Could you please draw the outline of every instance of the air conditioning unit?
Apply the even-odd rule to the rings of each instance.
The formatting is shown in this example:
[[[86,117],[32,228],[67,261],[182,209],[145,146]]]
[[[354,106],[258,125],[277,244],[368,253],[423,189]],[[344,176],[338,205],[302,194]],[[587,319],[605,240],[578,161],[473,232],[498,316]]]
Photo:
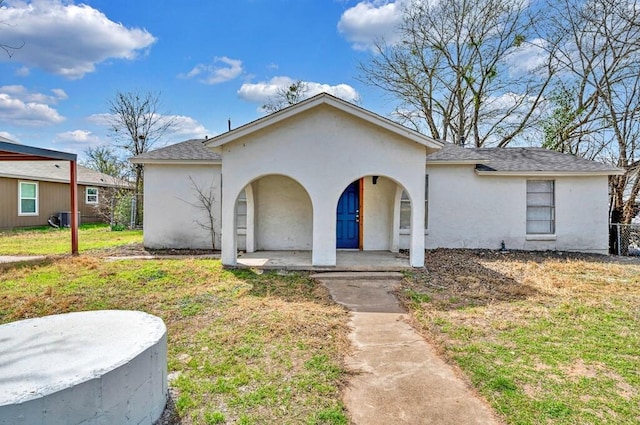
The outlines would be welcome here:
[[[71,227],[71,214],[70,210],[65,212],[58,212],[59,227],[67,227],[67,228]],[[78,225],[80,225],[80,221],[81,215],[80,211],[78,211]]]

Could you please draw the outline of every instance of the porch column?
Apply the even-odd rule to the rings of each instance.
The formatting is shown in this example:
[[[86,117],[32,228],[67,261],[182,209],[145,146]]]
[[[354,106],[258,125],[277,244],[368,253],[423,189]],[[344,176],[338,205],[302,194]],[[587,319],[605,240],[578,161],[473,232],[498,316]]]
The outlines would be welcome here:
[[[316,199],[312,198],[313,214],[313,232],[312,263],[313,266],[336,266],[336,205],[327,196],[319,197],[310,193],[310,196],[316,196]]]
[[[237,246],[235,226],[235,196],[230,192],[228,183],[222,190],[222,210],[221,243],[222,247],[221,254],[221,260],[223,265],[228,266],[237,266]]]
[[[424,259],[425,255],[424,244],[425,230],[424,226],[425,218],[425,183],[423,177],[421,188],[418,193],[413,193],[411,197],[412,201],[411,210],[412,210],[411,219],[411,237],[410,260],[410,265],[413,267],[424,267]]]

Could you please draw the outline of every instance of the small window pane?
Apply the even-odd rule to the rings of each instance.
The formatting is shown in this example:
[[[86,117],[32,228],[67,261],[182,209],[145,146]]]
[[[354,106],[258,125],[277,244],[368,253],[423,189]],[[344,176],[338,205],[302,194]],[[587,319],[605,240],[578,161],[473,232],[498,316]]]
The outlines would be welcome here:
[[[36,203],[35,199],[22,199],[21,202],[21,211],[23,214],[34,213],[36,212]]]
[[[402,199],[400,205],[400,229],[410,229],[411,225],[411,205],[409,200]]]
[[[246,194],[244,190],[243,190],[238,197],[236,205],[236,224],[238,230],[247,228],[247,209]]]
[[[21,183],[21,197],[24,198],[35,198],[36,196],[36,185],[31,183]]]
[[[88,204],[97,204],[98,202],[98,188],[92,187],[87,187],[86,190],[86,195],[85,202]]]

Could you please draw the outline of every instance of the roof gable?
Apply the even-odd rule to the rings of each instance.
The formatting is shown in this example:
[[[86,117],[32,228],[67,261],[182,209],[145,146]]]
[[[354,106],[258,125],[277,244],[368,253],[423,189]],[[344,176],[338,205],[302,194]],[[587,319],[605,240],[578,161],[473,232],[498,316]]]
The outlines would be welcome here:
[[[322,93],[274,113],[217,136],[203,143],[210,148],[221,146],[276,124],[297,115],[323,105],[327,105],[354,117],[361,119],[371,124],[396,134],[404,138],[433,149],[438,149],[442,148],[442,143],[390,120],[365,109],[325,93]]]

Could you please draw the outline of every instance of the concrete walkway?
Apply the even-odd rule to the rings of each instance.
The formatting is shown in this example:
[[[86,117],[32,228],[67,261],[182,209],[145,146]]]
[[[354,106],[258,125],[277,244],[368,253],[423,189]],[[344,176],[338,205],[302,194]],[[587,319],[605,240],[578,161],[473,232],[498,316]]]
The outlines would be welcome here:
[[[0,255],[0,264],[24,263],[33,262],[37,262],[47,257],[40,255],[38,256],[18,256],[4,255]]]
[[[398,273],[319,273],[312,276],[327,287],[334,300],[352,311],[350,338],[355,350],[346,360],[347,366],[354,374],[345,390],[344,401],[353,422],[360,425],[419,424],[447,425],[471,424],[494,425],[501,424],[486,404],[476,396],[456,374],[454,370],[437,355],[435,351],[409,324],[408,316],[401,307],[392,292],[402,275]]]

